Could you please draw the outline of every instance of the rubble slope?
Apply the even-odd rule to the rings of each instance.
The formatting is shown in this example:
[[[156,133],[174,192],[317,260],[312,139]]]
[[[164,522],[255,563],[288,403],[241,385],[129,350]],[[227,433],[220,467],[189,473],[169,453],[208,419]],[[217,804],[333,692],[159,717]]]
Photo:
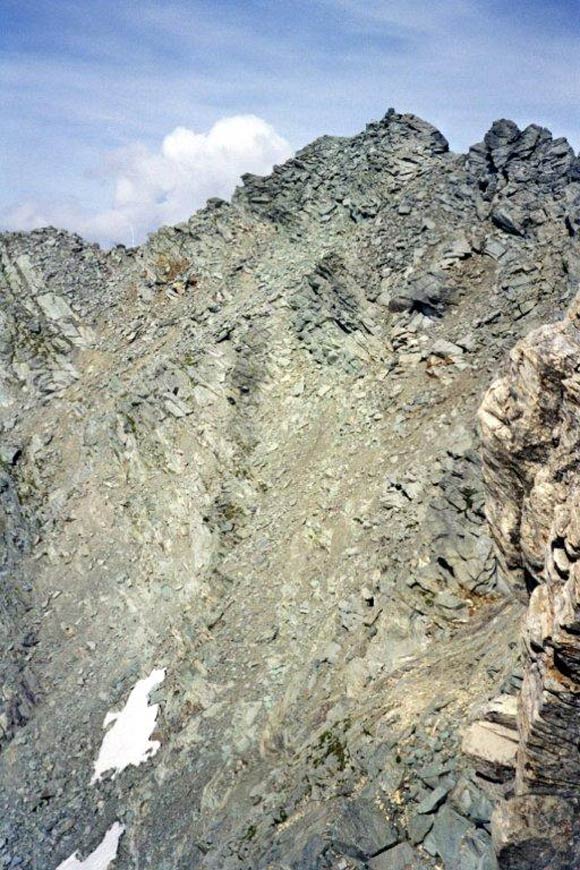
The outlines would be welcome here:
[[[230,203],[214,199],[184,224],[159,230],[141,248],[105,251],[54,229],[0,236],[0,378],[2,553],[0,600],[0,860],[6,868],[55,868],[76,852],[86,857],[114,830],[119,840],[115,868],[228,870],[232,868],[442,868],[496,868],[490,821],[493,805],[513,790],[511,753],[499,764],[492,747],[517,742],[514,717],[488,703],[507,709],[520,687],[519,623],[525,602],[516,541],[496,553],[486,523],[475,417],[480,398],[518,338],[559,316],[577,290],[579,273],[580,162],[567,142],[538,127],[499,121],[467,155],[452,154],[440,132],[416,117],[392,111],[351,139],[322,137],[264,179],[247,175]],[[107,714],[123,709],[138,681],[164,669],[164,678],[148,696],[158,706],[149,758],[92,782]],[[493,744],[462,754],[461,743],[473,722]]]

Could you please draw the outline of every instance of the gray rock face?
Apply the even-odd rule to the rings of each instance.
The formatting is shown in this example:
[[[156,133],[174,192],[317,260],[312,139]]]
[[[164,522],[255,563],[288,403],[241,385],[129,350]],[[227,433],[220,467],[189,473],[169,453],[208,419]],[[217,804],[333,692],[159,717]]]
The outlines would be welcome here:
[[[503,781],[512,778],[515,765],[518,740],[518,733],[502,725],[483,721],[474,723],[466,732],[462,746],[463,753],[472,758],[477,770],[483,775],[492,780]]]
[[[474,418],[480,399],[510,348],[533,328],[557,318],[575,294],[580,274],[578,161],[567,144],[541,129],[499,122],[467,156],[450,153],[443,135],[417,117],[390,112],[351,140],[322,137],[264,179],[246,175],[230,204],[216,199],[181,225],[160,229],[139,249],[105,251],[54,229],[0,236],[0,510],[0,867],[53,869],[75,852],[90,854],[117,820],[124,826],[114,870],[287,870],[373,868],[484,870],[497,866],[489,828],[492,809],[513,788],[507,764],[493,782],[479,755],[460,751],[466,732],[481,720],[513,732],[513,700],[485,713],[490,699],[515,696],[522,684],[518,629],[529,587],[553,591],[552,610],[534,593],[529,611],[518,763],[518,801],[525,793],[575,800],[576,768],[565,740],[548,751],[544,734],[574,728],[571,686],[576,678],[574,571],[577,545],[567,463],[574,440],[575,320],[566,320],[544,377],[532,360],[512,402],[537,388],[542,438],[525,437],[533,411],[512,417],[519,445],[485,442],[489,527]],[[163,667],[166,675],[148,700],[159,707],[150,737],[157,751],[142,762],[92,782],[106,715],[123,710],[138,680]],[[524,839],[515,811],[495,835],[500,860],[514,861]],[[549,845],[542,829],[522,854],[544,854]],[[524,699],[536,697],[533,679],[546,688],[537,709]],[[534,342],[539,360],[549,338]],[[543,468],[547,489],[536,486]]]
[[[2,586],[2,596],[0,600],[0,646],[2,653],[0,664],[0,749],[30,717],[37,694],[38,688],[34,674],[28,664],[36,639],[35,624],[26,618],[28,585],[24,582],[16,583],[19,562],[30,550],[32,535],[30,525],[22,515],[22,508],[10,474],[3,468],[0,472],[0,582]]]
[[[577,834],[576,807],[569,801],[554,796],[526,794],[518,796],[498,805],[494,820],[494,844],[499,860],[500,867],[509,870],[519,870],[524,867],[553,868],[572,868],[578,865],[578,849],[575,841]]]

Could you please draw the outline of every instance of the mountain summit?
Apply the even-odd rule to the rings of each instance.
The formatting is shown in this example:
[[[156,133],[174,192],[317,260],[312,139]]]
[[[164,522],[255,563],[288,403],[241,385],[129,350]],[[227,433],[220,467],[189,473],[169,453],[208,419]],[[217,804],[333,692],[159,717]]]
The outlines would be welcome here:
[[[567,142],[543,128],[499,120],[467,155],[452,154],[443,135],[420,118],[391,111],[353,138],[321,137],[265,178],[247,175],[229,203],[214,199],[182,225],[161,228],[140,248],[104,250],[53,228],[0,235],[0,383],[2,546],[0,597],[0,860],[10,869],[107,868],[114,870],[350,870],[493,870],[575,866],[574,806],[580,790],[575,719],[579,686],[575,562],[580,549],[574,517],[578,412],[576,308],[558,327],[542,326],[563,317],[580,285],[580,161]],[[484,476],[475,419],[483,396],[499,373],[481,411]],[[531,599],[522,647],[520,623]]]

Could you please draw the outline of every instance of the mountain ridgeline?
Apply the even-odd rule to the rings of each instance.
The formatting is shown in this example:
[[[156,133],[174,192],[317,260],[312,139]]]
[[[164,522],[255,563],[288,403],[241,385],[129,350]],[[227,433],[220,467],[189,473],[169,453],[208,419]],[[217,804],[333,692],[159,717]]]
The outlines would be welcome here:
[[[183,224],[159,229],[139,248],[105,250],[55,228],[0,235],[0,867],[23,870],[110,868],[114,870],[565,870],[580,865],[580,640],[579,416],[580,393],[580,161],[569,144],[543,128],[501,120],[465,155],[451,153],[443,135],[420,118],[391,111],[353,138],[321,137],[265,178],[247,175],[229,203],[215,198]],[[123,723],[138,720],[142,749],[121,758]]]

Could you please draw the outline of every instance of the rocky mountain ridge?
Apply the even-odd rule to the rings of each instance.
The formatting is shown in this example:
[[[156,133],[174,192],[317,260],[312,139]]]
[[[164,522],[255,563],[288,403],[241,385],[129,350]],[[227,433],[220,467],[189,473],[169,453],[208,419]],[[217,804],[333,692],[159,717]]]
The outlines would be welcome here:
[[[138,249],[105,251],[53,229],[0,236],[2,488],[2,585],[0,589],[0,859],[7,868],[57,868],[77,851],[86,856],[118,824],[117,868],[335,868],[485,870],[496,867],[569,866],[571,835],[522,837],[521,803],[552,800],[554,817],[570,819],[576,759],[543,757],[546,742],[570,706],[533,708],[555,656],[542,627],[545,593],[557,600],[558,664],[567,681],[574,679],[573,609],[573,583],[563,576],[575,557],[572,518],[552,512],[572,495],[564,458],[574,443],[574,313],[515,354],[511,379],[492,388],[482,410],[488,527],[475,420],[482,396],[518,339],[561,316],[579,288],[580,162],[567,142],[538,127],[499,121],[466,156],[451,153],[443,136],[423,120],[391,111],[353,139],[322,137],[264,179],[247,175],[230,203],[214,200],[184,224],[160,230]],[[160,706],[153,738],[160,748],[147,762],[91,783],[107,712],[123,707],[135,684],[156,669],[166,674],[149,699]],[[520,620],[531,592],[529,641],[520,658]],[[522,709],[518,736],[515,709],[523,678]],[[563,429],[558,453],[552,434],[556,418]],[[522,493],[528,499],[524,526],[517,507]],[[546,475],[549,499],[535,478]]]

